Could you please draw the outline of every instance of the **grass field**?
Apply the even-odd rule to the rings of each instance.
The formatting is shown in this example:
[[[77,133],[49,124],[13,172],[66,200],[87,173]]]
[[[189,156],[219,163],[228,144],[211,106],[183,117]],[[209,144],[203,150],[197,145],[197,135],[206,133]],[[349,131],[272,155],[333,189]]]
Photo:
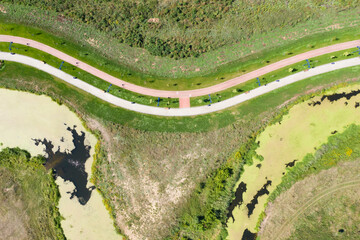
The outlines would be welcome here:
[[[49,54],[31,47],[18,44],[12,44],[12,48],[11,52],[24,55],[46,62],[46,64],[50,65],[58,69],[63,61]],[[120,87],[114,85],[110,88],[109,93],[113,95],[129,101],[151,106],[157,106],[158,98],[145,95],[141,95],[134,92],[129,91]],[[90,74],[85,71],[65,62],[62,66],[63,71],[84,81],[100,89],[107,90],[109,86],[109,83],[97,77]],[[179,107],[179,99],[168,99],[160,98],[159,107],[168,107],[175,108]],[[10,52],[9,47],[9,43],[0,43],[0,51],[5,52]]]
[[[67,24],[57,21],[55,16],[48,12],[46,16],[40,18],[44,13],[30,8],[13,6],[9,8],[7,14],[0,14],[1,24],[0,33],[26,37],[43,42],[106,72],[110,74],[136,84],[153,88],[179,90],[201,88],[221,82],[266,65],[267,61],[274,62],[287,57],[316,48],[359,38],[359,31],[357,27],[357,18],[351,11],[339,12],[337,18],[328,17],[323,22],[313,22],[293,28],[279,29],[267,34],[258,34],[257,38],[261,38],[261,41],[253,39],[242,41],[234,45],[210,52],[201,57],[175,61],[167,58],[148,56],[145,50],[127,47],[95,31],[88,26],[78,25],[73,22],[66,22]],[[56,33],[57,37],[33,27],[12,23],[8,23],[11,19],[27,23],[33,26],[39,26],[51,32]],[[95,38],[100,48],[84,41],[84,36]],[[248,41],[254,42],[260,46],[248,47]],[[51,30],[53,26],[57,31]],[[264,47],[261,42],[266,42]],[[133,59],[139,59],[136,63]]]
[[[130,239],[159,238],[170,236],[174,238],[207,239],[227,236],[222,226],[227,205],[231,200],[230,194],[245,162],[233,152],[247,144],[250,138],[254,138],[259,130],[281,111],[280,107],[300,96],[346,81],[359,81],[360,67],[349,68],[315,77],[288,86],[226,110],[202,116],[181,118],[164,118],[139,114],[107,104],[44,73],[19,64],[7,62],[5,67],[0,73],[0,86],[20,90],[49,95],[58,102],[66,104],[82,118],[87,126],[98,133],[101,139],[94,167],[94,180],[104,196],[106,205],[111,211],[117,225]],[[132,48],[87,25],[80,25],[49,11],[4,4],[7,13],[0,13],[0,33],[24,36],[47,44],[126,81],[153,88],[179,90],[206,87],[252,70],[292,55],[327,45],[359,38],[357,9],[344,8],[342,12],[335,12],[307,22],[277,29],[269,33],[257,32],[248,38],[203,54],[197,58],[189,58],[178,60],[152,56],[144,49]],[[97,80],[88,78],[103,88]]]
[[[360,179],[358,175],[359,167],[359,161],[343,162],[332,168],[311,175],[297,182],[288,190],[282,193],[266,210],[267,215],[261,227],[260,239],[292,239],[358,239],[358,226],[360,222],[359,213],[359,191]],[[345,159],[340,161],[347,161]]]
[[[360,112],[355,108],[356,102],[360,102],[360,95],[356,95],[348,99],[344,97],[336,101],[332,102],[325,100],[319,105],[309,107],[309,103],[319,101],[321,96],[313,98],[291,108],[288,114],[283,117],[278,123],[268,127],[258,136],[256,140],[259,144],[256,153],[263,157],[263,160],[254,158],[252,166],[245,166],[244,171],[237,183],[245,182],[247,189],[243,196],[244,203],[232,212],[236,222],[229,221],[228,225],[229,239],[239,239],[247,228],[254,233],[260,215],[264,210],[264,206],[267,201],[268,197],[264,195],[258,198],[258,202],[250,216],[248,216],[247,204],[251,202],[258,190],[270,180],[272,184],[266,188],[271,194],[281,182],[281,178],[288,171],[286,164],[295,160],[298,161],[304,158],[306,154],[311,153],[322,144],[326,142],[329,135],[335,130],[342,132],[349,125],[353,123],[359,123]],[[344,92],[348,93],[352,90],[358,90],[360,85],[355,85],[349,88],[335,90],[338,93]],[[331,93],[322,93],[328,95]]]
[[[270,196],[265,218],[261,225],[260,239],[273,239],[274,235],[279,239],[300,239],[304,237],[311,239],[314,235],[323,239],[358,239],[358,234],[359,215],[356,201],[358,198],[358,187],[360,180],[358,175],[360,150],[359,149],[360,143],[358,138],[360,131],[359,125],[352,124],[344,132],[340,132],[330,136],[327,142],[317,149],[314,154],[309,154],[282,178],[282,182]]]
[[[1,214],[0,223],[0,234],[2,239],[65,239],[60,224],[60,214],[57,207],[59,196],[58,190],[51,173],[47,173],[42,164],[45,159],[34,157],[31,158],[28,153],[19,149],[13,149],[5,148],[0,153],[0,210]]]
[[[337,133],[329,137],[327,143],[318,148],[314,154],[309,154],[283,177],[282,182],[270,196],[271,203],[266,211],[266,217],[261,226],[261,239],[267,239],[271,238],[275,235],[282,238],[298,239],[300,235],[310,237],[320,233],[323,238],[331,239],[335,238],[352,239],[356,239],[357,235],[358,215],[355,200],[359,198],[356,190],[360,182],[358,177],[359,165],[359,149],[360,143],[358,137],[360,130],[359,125],[351,125],[342,133]],[[339,232],[340,228],[345,230],[343,232]],[[350,195],[347,189],[351,191]]]
[[[101,134],[102,142],[95,166],[95,182],[103,194],[117,224],[126,235],[140,238],[149,236],[161,238],[167,235],[177,236],[210,237],[216,232],[223,234],[219,222],[205,229],[197,217],[205,215],[207,210],[213,208],[226,212],[226,207],[231,198],[227,191],[232,189],[237,179],[236,174],[231,175],[226,183],[226,191],[221,188],[217,191],[220,197],[215,197],[213,189],[217,186],[208,181],[215,176],[214,170],[231,162],[231,153],[247,142],[249,137],[254,134],[275,115],[281,111],[278,107],[286,101],[322,88],[343,82],[357,80],[360,66],[322,75],[288,86],[224,111],[213,114],[188,118],[164,118],[142,115],[111,106],[40,71],[19,64],[7,62],[4,69],[0,73],[0,85],[4,87],[48,95],[57,101],[65,104],[75,111],[85,122],[88,127]],[[205,188],[201,183],[205,183]]]
[[[26,46],[19,44],[12,44],[12,52],[32,57],[36,59],[45,61],[48,64],[54,67],[59,67],[62,61],[55,57],[42,51]],[[157,106],[158,98],[145,95],[141,95],[116,86],[111,86],[109,93],[111,94],[129,101],[151,106]],[[100,89],[108,90],[109,83],[78,68],[67,63],[64,63],[62,67],[63,71],[84,81]],[[323,55],[309,60],[312,68],[320,65],[354,57],[358,57],[357,48],[354,48]],[[229,89],[213,94],[212,99],[212,103],[222,101],[258,87],[257,80],[253,78],[252,80]],[[262,76],[259,76],[262,84],[263,85],[308,68],[304,62],[300,62],[272,72]],[[179,108],[179,99],[170,99],[160,98],[159,107]],[[196,106],[207,105],[210,103],[208,94],[205,96],[191,98],[191,106]],[[0,43],[0,51],[9,52],[9,43]],[[294,69],[290,73],[289,69]]]
[[[264,85],[295,73],[301,71],[308,69],[308,67],[305,61],[302,61],[274,71],[267,74],[259,77],[261,85]],[[241,84],[223,91],[212,94],[212,102],[214,103],[219,102],[238,95],[245,92],[252,90],[258,87],[257,79],[253,79]],[[309,60],[311,67],[315,67],[321,65],[360,56],[358,53],[354,53],[358,48],[354,48],[345,50],[323,55]],[[191,98],[191,106],[198,106],[205,105],[209,104],[209,96],[208,95],[204,96],[195,97]],[[289,71],[290,68],[293,71]]]

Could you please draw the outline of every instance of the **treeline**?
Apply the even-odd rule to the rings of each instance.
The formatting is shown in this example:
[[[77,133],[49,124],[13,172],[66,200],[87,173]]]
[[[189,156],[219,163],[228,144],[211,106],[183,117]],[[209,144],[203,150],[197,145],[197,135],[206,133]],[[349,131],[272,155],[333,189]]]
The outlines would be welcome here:
[[[282,181],[270,195],[269,198],[269,202],[273,202],[281,193],[289,189],[292,185],[310,175],[318,173],[322,170],[336,166],[340,162],[345,161],[358,160],[360,156],[360,141],[359,137],[360,133],[360,125],[351,124],[343,133],[338,133],[329,137],[328,142],[324,144],[313,154],[307,154],[302,161],[300,161],[292,168],[288,172],[282,179]]]
[[[34,239],[56,239],[61,240],[66,239],[61,226],[61,216],[59,212],[58,205],[60,194],[54,178],[52,172],[48,172],[43,165],[45,162],[45,158],[41,156],[33,157],[26,151],[16,148],[5,148],[0,153],[0,183],[4,189],[6,184],[11,186],[16,191],[7,194],[14,194],[18,203],[6,203],[6,201],[0,203],[0,209],[4,203],[6,208],[6,204],[13,205],[23,206],[25,211],[19,214],[25,219],[26,231],[28,231],[27,237]],[[16,220],[17,215],[11,216]],[[2,198],[7,198],[5,194]],[[14,198],[10,197],[8,200]],[[9,214],[15,214],[13,212]]]
[[[228,208],[233,196],[233,188],[242,172],[244,164],[253,165],[253,158],[259,158],[255,151],[259,145],[255,140],[260,131],[259,131],[252,134],[247,142],[241,146],[239,150],[224,164],[213,173],[207,177],[207,180],[201,183],[197,190],[195,190],[192,196],[183,208],[184,213],[181,219],[177,229],[174,229],[173,238],[180,239],[210,239],[214,237],[214,233],[218,230],[221,229],[216,239],[225,239],[227,235],[227,231],[225,230],[227,221]]]
[[[291,26],[308,20],[312,18],[317,18],[334,10],[343,10],[348,7],[356,7],[356,1],[347,0],[341,1],[297,0],[289,2],[272,0],[268,1],[213,0],[208,1],[194,0],[171,1],[159,0],[141,0],[137,1],[129,0],[118,1],[114,0],[64,0],[60,1],[54,0],[2,0],[9,3],[31,6],[47,11],[52,11],[59,14],[58,21],[64,21],[65,18],[91,25],[130,46],[144,48],[154,55],[171,57],[176,59],[190,57],[196,57],[203,53],[217,48],[227,44],[235,43],[240,40],[249,38],[255,33],[270,31],[275,28]]]

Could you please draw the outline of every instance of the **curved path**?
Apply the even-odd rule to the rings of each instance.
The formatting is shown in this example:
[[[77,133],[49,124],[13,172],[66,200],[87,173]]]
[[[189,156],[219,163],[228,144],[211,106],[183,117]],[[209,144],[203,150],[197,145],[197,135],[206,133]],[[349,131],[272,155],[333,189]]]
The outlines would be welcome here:
[[[329,53],[355,47],[360,45],[360,40],[351,41],[337,44],[317,49],[288,58],[269,65],[227,81],[205,88],[193,90],[177,91],[158,90],[144,87],[129,83],[108,74],[72,57],[56,49],[49,46],[33,40],[9,35],[0,35],[0,42],[12,42],[29,46],[48,53],[56,57],[96,76],[108,82],[134,92],[140,93],[140,94],[166,98],[168,97],[175,98],[180,98],[184,99],[183,101],[187,102],[187,98],[192,97],[201,96],[221,91],[265,74],[303,60]]]
[[[187,108],[177,108],[171,109],[148,106],[139,104],[135,104],[107,93],[79,79],[74,79],[74,77],[60,70],[33,58],[17,54],[13,55],[9,53],[0,52],[0,59],[10,61],[21,63],[39,69],[67,82],[97,97],[114,105],[130,110],[147,114],[163,116],[191,116],[205,114],[225,109],[274,90],[287,85],[313,76],[343,68],[360,65],[360,59],[358,57],[340,61],[333,64],[327,64],[311,69],[307,71],[299,72],[262,86],[250,91],[217,103],[212,104],[209,106],[203,106]]]
[[[355,187],[359,187],[360,185],[360,179],[356,179],[351,181],[343,182],[328,189],[326,189],[308,199],[304,204],[297,209],[295,213],[294,213],[290,216],[288,218],[282,225],[278,227],[278,229],[273,235],[274,239],[281,239],[283,231],[291,224],[301,215],[305,212],[311,207],[325,197],[329,196],[331,194],[335,193],[344,189]]]

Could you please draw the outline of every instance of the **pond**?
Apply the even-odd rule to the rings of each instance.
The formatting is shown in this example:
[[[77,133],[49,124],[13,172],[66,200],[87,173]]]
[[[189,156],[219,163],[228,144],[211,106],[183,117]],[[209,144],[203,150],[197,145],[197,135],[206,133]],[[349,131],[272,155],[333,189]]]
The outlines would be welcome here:
[[[0,149],[7,147],[17,147],[29,151],[33,156],[40,154],[45,156],[47,160],[45,167],[48,169],[52,168],[56,174],[56,180],[61,196],[59,203],[59,210],[64,219],[61,224],[67,239],[122,239],[121,235],[116,233],[112,220],[102,201],[102,197],[90,182],[94,151],[97,140],[95,136],[85,129],[78,117],[65,106],[57,104],[48,97],[23,92],[0,89]]]
[[[281,181],[282,176],[286,174],[287,170],[293,167],[309,153],[314,153],[318,147],[327,142],[328,137],[339,132],[343,132],[346,127],[353,123],[360,124],[360,110],[359,106],[360,98],[360,88],[358,84],[354,86],[340,89],[335,92],[327,92],[322,96],[313,98],[308,101],[298,104],[291,108],[288,114],[279,122],[266,128],[255,140],[260,144],[256,151],[259,155],[263,156],[264,160],[253,159],[253,166],[244,166],[244,171],[234,190],[235,194],[233,202],[228,207],[228,214],[227,229],[229,234],[228,239],[241,239],[252,234],[253,238],[256,238],[256,228],[259,217],[265,209],[264,205],[267,201],[269,195]]]

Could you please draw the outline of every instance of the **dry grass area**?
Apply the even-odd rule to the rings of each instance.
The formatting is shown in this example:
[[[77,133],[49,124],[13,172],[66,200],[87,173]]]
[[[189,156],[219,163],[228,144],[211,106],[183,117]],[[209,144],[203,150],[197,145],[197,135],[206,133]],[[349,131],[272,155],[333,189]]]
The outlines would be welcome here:
[[[17,196],[16,191],[19,186],[13,181],[8,181],[11,177],[6,169],[0,169],[0,239],[15,240],[24,240],[31,239],[31,235],[28,231],[29,223],[29,217],[26,213],[26,207],[22,201]]]
[[[64,236],[60,227],[60,215],[56,207],[58,199],[57,188],[51,175],[47,173],[40,160],[35,158],[30,159],[30,155],[18,149],[10,149],[6,148],[0,152],[0,240],[27,240],[52,239],[63,240]]]
[[[309,176],[303,180],[296,183],[287,191],[283,193],[271,204],[266,208],[266,217],[262,223],[259,235],[262,240],[271,239],[312,239],[352,239],[359,239],[360,235],[358,231],[360,224],[360,178],[359,174],[360,168],[360,161],[354,161],[350,162],[342,162],[339,165],[328,170],[323,170],[318,174]],[[345,230],[342,233],[341,229]]]
[[[181,213],[182,208],[195,187],[202,181],[216,168],[225,161],[228,157],[246,138],[254,127],[250,124],[238,123],[220,130],[204,133],[173,133],[145,132],[118,125],[111,125],[104,123],[99,123],[93,119],[86,121],[89,127],[100,131],[103,138],[103,144],[107,153],[105,158],[99,160],[96,167],[102,174],[97,185],[103,192],[106,198],[110,200],[110,205],[114,207],[116,215],[116,223],[130,239],[161,239],[169,234]]]

